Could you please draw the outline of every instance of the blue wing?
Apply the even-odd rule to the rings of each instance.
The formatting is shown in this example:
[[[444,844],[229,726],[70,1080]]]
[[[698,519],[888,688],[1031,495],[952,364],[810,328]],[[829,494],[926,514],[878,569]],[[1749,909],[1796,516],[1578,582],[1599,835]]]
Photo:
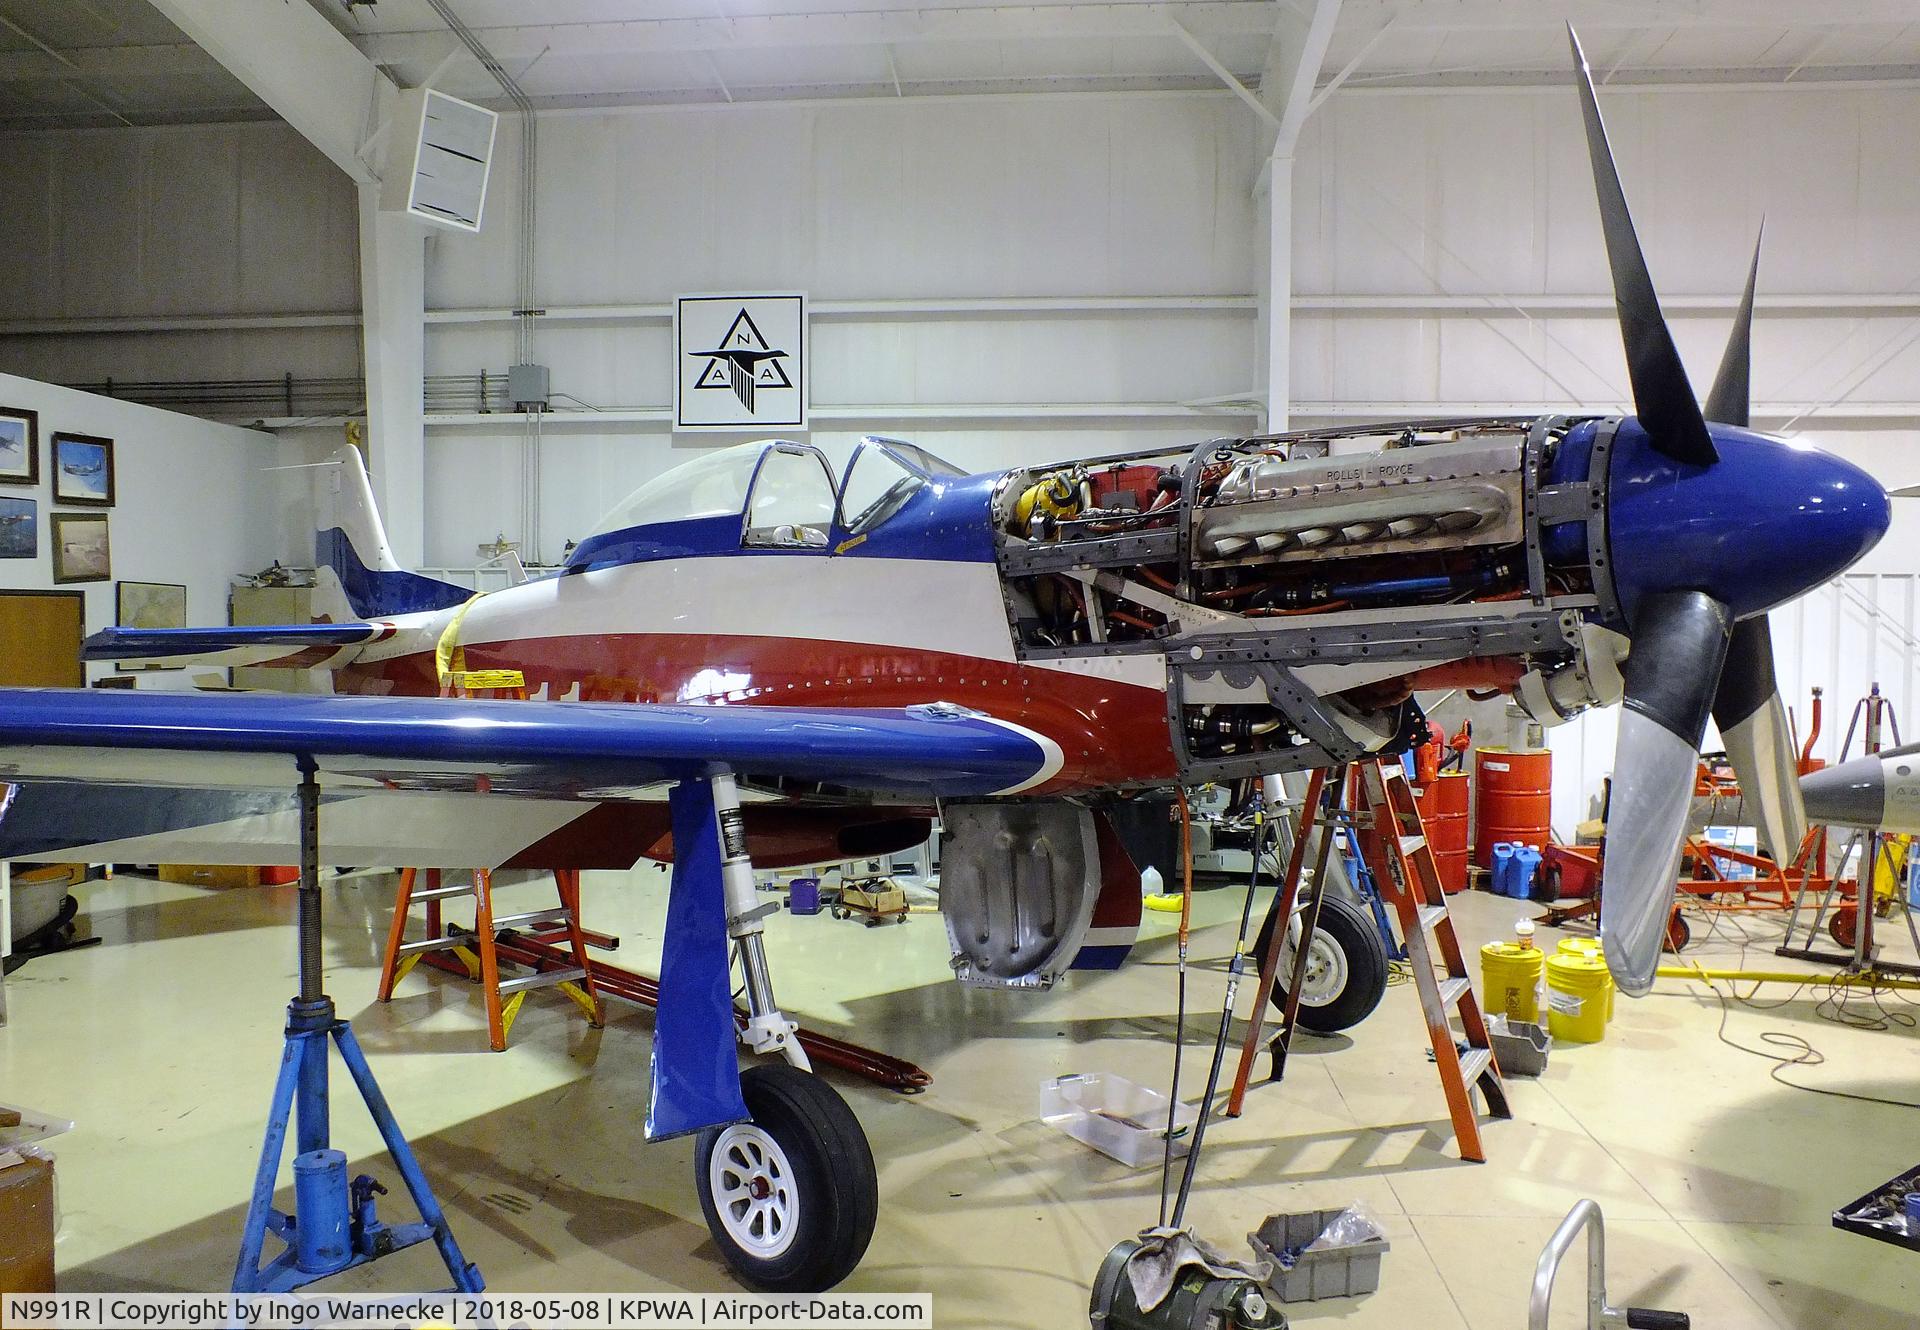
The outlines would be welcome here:
[[[744,778],[812,782],[881,795],[929,799],[1014,792],[1046,779],[1059,764],[1058,748],[1036,733],[971,710],[941,704],[895,709],[832,709],[84,690],[0,690],[0,781],[54,781],[178,788],[290,788],[308,765],[330,789],[479,793],[540,799],[629,800],[650,784],[729,771]]]
[[[1043,781],[1060,766],[1060,750],[1039,735],[966,709],[938,704],[900,709],[826,709],[78,690],[0,690],[0,795],[0,855],[150,861],[148,854],[71,852],[108,834],[101,825],[131,814],[163,834],[198,819],[211,845],[236,824],[266,827],[255,843],[288,840],[284,792],[313,771],[334,805],[320,820],[324,863],[432,863],[391,838],[340,858],[342,812],[364,803],[407,805],[399,826],[448,823],[458,829],[466,864],[491,867],[545,824],[509,825],[529,807],[577,818],[576,810],[642,798],[662,780],[685,781],[673,797],[677,860],[663,963],[649,1136],[669,1135],[739,1119],[745,1112],[737,1087],[726,922],[711,793],[702,779],[727,771],[749,779],[792,780],[915,799],[1012,792]],[[230,820],[205,827],[210,801]],[[254,801],[234,822],[232,798]],[[14,782],[28,794],[8,810]]]
[[[0,827],[0,858],[57,862],[293,863],[299,835],[291,795],[303,764],[312,764],[330,807],[322,833],[328,863],[423,867],[627,867],[648,851],[652,810],[621,811],[636,802],[664,802],[662,783],[726,769],[747,780],[831,786],[880,803],[926,804],[941,798],[1017,791],[1044,781],[1059,768],[1060,750],[1043,736],[965,709],[940,705],[884,710],[117,691],[0,690],[0,780],[28,786]]]

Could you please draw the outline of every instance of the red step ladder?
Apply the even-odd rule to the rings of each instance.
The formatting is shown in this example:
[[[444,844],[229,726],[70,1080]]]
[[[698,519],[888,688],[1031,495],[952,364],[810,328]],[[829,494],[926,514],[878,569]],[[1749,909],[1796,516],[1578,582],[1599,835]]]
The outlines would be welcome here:
[[[594,1029],[604,1024],[604,1012],[587,954],[588,939],[580,923],[580,874],[576,868],[553,871],[559,905],[505,914],[495,912],[493,873],[476,868],[468,881],[447,884],[440,869],[425,870],[426,886],[419,886],[420,869],[402,869],[383,964],[377,1000],[389,1002],[398,983],[430,952],[450,951],[482,987],[492,1050],[505,1051],[511,1028],[530,990],[556,986],[583,1010]],[[520,670],[468,671],[457,658],[455,668],[443,670],[443,695],[470,697],[481,694],[525,700],[528,692]],[[499,935],[524,928],[538,940],[562,951],[563,963],[502,979]],[[473,928],[444,927],[440,909],[446,900],[467,897],[474,900]],[[409,942],[404,935],[411,908],[416,901],[426,906],[427,935]]]
[[[1359,853],[1396,917],[1412,971],[1461,1158],[1473,1162],[1486,1161],[1472,1092],[1481,1092],[1488,1116],[1505,1120],[1512,1116],[1485,1022],[1446,903],[1446,896],[1411,787],[1399,761],[1371,759],[1356,763],[1356,808],[1337,817],[1352,829]],[[1316,820],[1323,820],[1320,806],[1327,773],[1314,771],[1276,906],[1276,923],[1261,970],[1253,1017],[1246,1034],[1227,1111],[1239,1115],[1301,880],[1306,846]],[[1296,975],[1274,1053],[1277,1075],[1283,1070],[1301,986]],[[1317,916],[1317,901],[1309,901],[1295,958],[1306,957]],[[1316,875],[1314,890],[1318,892],[1324,873]]]

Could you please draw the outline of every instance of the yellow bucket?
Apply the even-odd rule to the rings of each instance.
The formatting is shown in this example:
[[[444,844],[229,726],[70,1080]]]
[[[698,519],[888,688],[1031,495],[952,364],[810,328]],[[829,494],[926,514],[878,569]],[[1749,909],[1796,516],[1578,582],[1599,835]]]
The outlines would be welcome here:
[[[1537,1023],[1539,1019],[1539,991],[1546,955],[1537,948],[1510,942],[1490,942],[1481,948],[1483,988],[1488,1014],[1505,1014],[1510,1020]]]
[[[1605,1034],[1612,981],[1604,961],[1592,956],[1555,954],[1546,961],[1548,1017],[1548,1031],[1555,1040],[1589,1043],[1602,1041]]]
[[[1604,961],[1603,945],[1598,938],[1573,937],[1560,940],[1557,947],[1557,954],[1585,956]],[[1614,1015],[1617,990],[1609,975],[1606,1005],[1606,1019],[1610,1022]]]

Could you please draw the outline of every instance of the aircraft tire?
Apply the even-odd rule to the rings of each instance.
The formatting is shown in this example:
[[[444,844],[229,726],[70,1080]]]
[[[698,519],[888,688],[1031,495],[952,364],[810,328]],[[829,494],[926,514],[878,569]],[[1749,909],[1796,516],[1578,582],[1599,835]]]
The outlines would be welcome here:
[[[1335,1034],[1358,1024],[1377,1007],[1385,991],[1389,968],[1385,944],[1368,909],[1343,897],[1329,894],[1322,903],[1315,942],[1316,957],[1310,964],[1308,989],[1298,1010],[1300,1027],[1318,1034]],[[1285,1008],[1285,984],[1291,974],[1292,954],[1290,949],[1282,951],[1280,975],[1271,995],[1276,1009]],[[1255,957],[1264,956],[1272,923],[1270,918],[1255,945]]]
[[[761,1291],[788,1293],[824,1292],[846,1279],[866,1252],[877,1220],[877,1172],[863,1128],[845,1101],[823,1079],[782,1062],[750,1066],[741,1076],[741,1090],[751,1121],[702,1131],[695,1152],[696,1187],[709,1230],[729,1267],[742,1282]]]

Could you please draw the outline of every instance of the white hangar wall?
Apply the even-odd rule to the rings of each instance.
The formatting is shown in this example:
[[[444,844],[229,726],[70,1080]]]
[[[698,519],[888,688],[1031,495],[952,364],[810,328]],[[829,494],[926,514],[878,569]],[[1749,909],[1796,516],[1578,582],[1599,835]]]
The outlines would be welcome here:
[[[32,558],[0,559],[0,589],[78,591],[84,594],[87,633],[115,624],[117,583],[122,580],[185,584],[190,623],[223,625],[228,619],[228,593],[234,573],[257,570],[285,554],[279,543],[291,494],[274,467],[278,451],[273,436],[0,373],[0,405],[38,412],[40,477],[37,487],[0,486],[0,497],[36,502],[36,552]],[[63,504],[53,499],[53,436],[56,432],[89,434],[114,440],[115,502],[110,509]],[[107,514],[112,579],[63,585],[53,582],[52,513]],[[168,670],[134,675],[140,687],[190,687],[192,671]],[[114,675],[113,665],[88,665],[91,680]]]
[[[1306,126],[1295,177],[1293,369],[1295,424],[1319,424],[1373,414],[1631,407],[1577,101],[1569,88],[1339,93]],[[1753,349],[1754,423],[1851,457],[1890,485],[1920,483],[1920,252],[1910,240],[1920,212],[1920,88],[1609,88],[1602,95],[1614,149],[1650,268],[1698,392],[1711,383],[1762,215],[1767,223]],[[1861,567],[1889,571],[1920,568],[1920,508],[1900,504],[1892,533]]]
[[[1570,87],[1412,92],[1369,91],[1336,95],[1306,126],[1296,171],[1295,289],[1346,298],[1349,307],[1296,313],[1296,412],[1313,413],[1316,403],[1618,403],[1626,384],[1610,301],[1593,300],[1611,291],[1577,102]],[[1617,161],[1649,263],[1684,356],[1703,385],[1711,378],[1763,213],[1767,223],[1754,351],[1756,410],[1830,402],[1874,352],[1911,335],[1920,306],[1920,263],[1910,239],[1920,208],[1920,88],[1850,88],[1824,87],[1609,89],[1601,94]],[[1907,357],[1862,381],[1835,414],[1899,407],[1908,425],[1920,394],[1920,357]],[[1482,307],[1438,317],[1431,305],[1451,296]],[[1891,301],[1891,309],[1863,320],[1849,301]],[[1588,305],[1575,319],[1540,313],[1584,297]],[[1531,323],[1503,307],[1506,296],[1538,315]],[[1714,296],[1725,305],[1702,312],[1697,298]]]
[[[59,383],[347,376],[359,373],[357,218],[352,183],[294,130],[280,122],[229,125],[126,128],[0,134],[0,277],[7,303],[0,315],[0,370]],[[199,316],[214,316],[230,326],[186,332],[181,325]],[[232,316],[253,316],[239,327]]]
[[[1258,208],[1250,190],[1260,149],[1250,115],[1212,94],[879,100],[818,105],[636,108],[542,114],[539,124],[538,292],[554,316],[537,325],[537,359],[551,366],[561,409],[664,410],[671,403],[673,349],[665,302],[685,291],[805,290],[817,307],[811,328],[813,440],[842,455],[861,432],[902,434],[978,469],[1247,431],[1254,414],[1196,415],[1180,403],[1253,391],[1257,358],[1252,296]],[[428,326],[428,374],[468,374],[509,364],[518,226],[517,172],[497,169],[480,238],[437,240],[428,267],[428,306],[440,312]],[[669,435],[663,420],[598,425],[578,418],[546,427],[539,552],[551,559],[626,490],[693,452],[751,435]],[[520,429],[511,423],[430,428],[427,537],[430,558],[464,560],[518,516]],[[571,306],[647,306],[590,322],[557,316]],[[516,162],[519,124],[504,119],[496,161]],[[1087,303],[1115,296],[1156,298],[1144,307],[1098,310]]]

